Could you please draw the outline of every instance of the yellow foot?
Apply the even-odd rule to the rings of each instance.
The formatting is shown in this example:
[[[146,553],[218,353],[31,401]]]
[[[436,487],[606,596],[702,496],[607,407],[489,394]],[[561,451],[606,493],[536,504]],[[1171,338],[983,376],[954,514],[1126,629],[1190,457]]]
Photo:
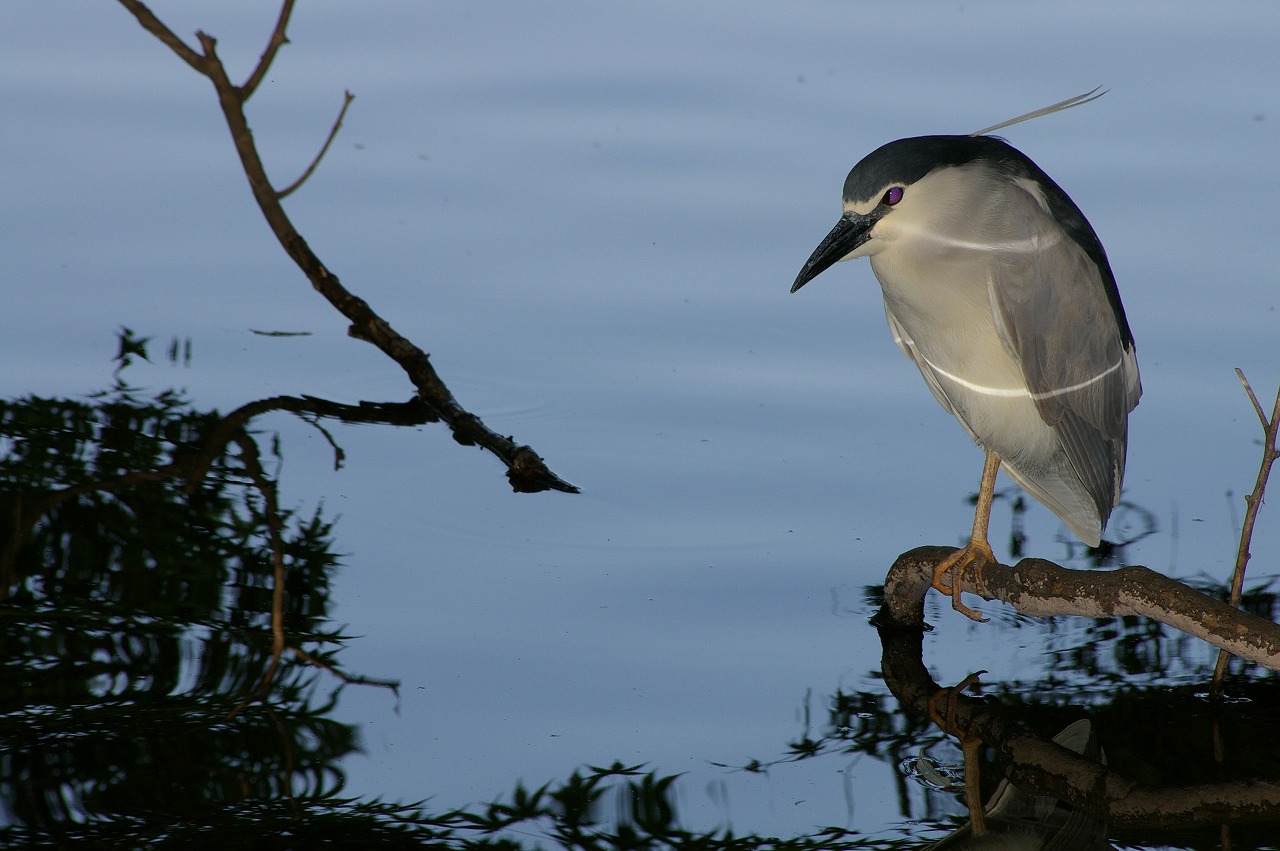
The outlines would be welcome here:
[[[965,571],[971,566],[997,562],[987,541],[975,538],[968,545],[952,554],[937,565],[933,574],[932,587],[945,595],[950,596],[955,610],[978,622],[986,622],[987,618],[963,604],[961,597],[962,578]],[[948,572],[952,572],[951,585],[945,585],[942,579]]]

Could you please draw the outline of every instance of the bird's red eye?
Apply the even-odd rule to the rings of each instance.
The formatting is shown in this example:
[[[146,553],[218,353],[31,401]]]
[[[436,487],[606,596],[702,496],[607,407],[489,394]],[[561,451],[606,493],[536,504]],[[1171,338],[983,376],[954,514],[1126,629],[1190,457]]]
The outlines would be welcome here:
[[[882,203],[888,206],[894,206],[902,199],[904,192],[903,188],[895,186],[886,191],[882,198]]]

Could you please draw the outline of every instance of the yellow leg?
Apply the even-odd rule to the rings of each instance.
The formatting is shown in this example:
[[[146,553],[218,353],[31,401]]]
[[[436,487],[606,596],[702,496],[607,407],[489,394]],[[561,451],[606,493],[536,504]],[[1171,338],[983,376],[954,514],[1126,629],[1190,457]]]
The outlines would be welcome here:
[[[970,814],[971,836],[980,837],[986,832],[985,813],[981,797],[979,751],[983,743],[979,738],[964,740],[961,744],[964,760],[964,768],[966,795],[966,805]]]
[[[968,544],[938,564],[933,574],[932,587],[952,598],[953,608],[975,621],[986,621],[985,617],[961,603],[961,579],[964,572],[971,565],[997,562],[988,541],[988,530],[995,483],[1000,461],[994,453],[987,451],[985,460],[971,538]],[[948,572],[952,572],[951,585],[944,584],[943,578]]]
[[[976,837],[986,832],[985,815],[980,794],[980,783],[978,754],[983,741],[969,732],[958,729],[955,722],[955,712],[962,692],[979,682],[980,675],[987,672],[983,670],[969,675],[957,686],[941,689],[929,697],[927,705],[930,718],[946,733],[959,739],[964,757],[964,768],[966,799],[971,818],[970,824],[971,834]],[[945,709],[938,704],[945,702]]]

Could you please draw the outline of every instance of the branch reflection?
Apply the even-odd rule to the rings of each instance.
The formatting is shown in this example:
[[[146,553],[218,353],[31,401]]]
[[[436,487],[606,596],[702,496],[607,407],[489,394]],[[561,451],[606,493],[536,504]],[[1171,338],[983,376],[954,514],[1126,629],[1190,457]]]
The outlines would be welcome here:
[[[1264,835],[1272,835],[1280,823],[1280,746],[1273,734],[1277,720],[1276,684],[1270,679],[1233,685],[1251,699],[1216,705],[1193,687],[1116,690],[1107,701],[1072,708],[1060,689],[1051,703],[1028,703],[1011,694],[999,699],[969,696],[936,684],[923,661],[923,630],[890,624],[881,627],[883,680],[908,714],[929,718],[931,700],[946,692],[949,733],[980,740],[992,753],[991,774],[1003,784],[1012,784],[1024,798],[1061,801],[1052,811],[1061,817],[1061,803],[1110,826],[1117,836],[1150,838],[1171,830],[1175,836],[1197,835],[1196,826],[1209,826],[1208,835],[1217,836],[1219,825],[1233,825],[1246,834],[1260,825]],[[1092,715],[1091,733],[1082,749],[1029,731],[1044,728],[1047,720]],[[1091,756],[1090,735],[1104,744],[1112,764]],[[1225,738],[1234,746],[1214,748]],[[999,803],[999,793],[987,805]]]

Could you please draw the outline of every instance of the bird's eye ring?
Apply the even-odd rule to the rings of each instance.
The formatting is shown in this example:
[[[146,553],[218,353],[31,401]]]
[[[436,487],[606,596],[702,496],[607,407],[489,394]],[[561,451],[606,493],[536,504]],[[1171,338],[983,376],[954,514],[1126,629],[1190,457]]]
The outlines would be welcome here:
[[[886,191],[882,198],[881,203],[887,206],[893,206],[900,202],[904,193],[903,187],[894,186]]]

